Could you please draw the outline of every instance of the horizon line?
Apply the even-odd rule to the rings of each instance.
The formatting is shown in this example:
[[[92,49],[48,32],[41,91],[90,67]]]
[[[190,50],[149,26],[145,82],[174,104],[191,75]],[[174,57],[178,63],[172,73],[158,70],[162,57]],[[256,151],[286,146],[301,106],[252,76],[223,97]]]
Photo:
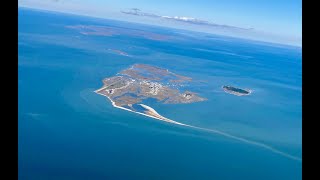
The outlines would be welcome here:
[[[289,44],[285,43],[277,42],[266,41],[248,38],[222,34],[214,33],[210,32],[206,32],[194,30],[179,28],[165,26],[159,25],[151,24],[140,22],[136,22],[128,21],[121,19],[112,19],[104,17],[91,15],[85,14],[75,13],[71,12],[63,11],[48,9],[33,7],[23,5],[19,5],[18,3],[18,9],[21,8],[37,11],[41,11],[55,13],[59,13],[69,15],[80,16],[89,18],[93,18],[105,20],[111,20],[123,22],[127,23],[138,24],[144,25],[157,27],[164,28],[179,30],[183,30],[192,32],[208,34],[224,37],[232,38],[241,40],[245,40],[257,43],[263,43],[271,45],[284,46],[290,47],[293,48],[297,48],[302,49],[302,42],[297,45],[298,44]]]

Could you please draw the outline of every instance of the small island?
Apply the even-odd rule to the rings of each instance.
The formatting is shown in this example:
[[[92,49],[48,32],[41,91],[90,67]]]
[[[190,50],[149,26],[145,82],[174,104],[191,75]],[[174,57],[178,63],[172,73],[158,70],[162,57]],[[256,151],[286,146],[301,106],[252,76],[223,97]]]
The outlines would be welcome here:
[[[238,96],[242,96],[249,95],[251,94],[252,90],[238,88],[230,86],[224,86],[222,87],[225,92],[231,94]]]

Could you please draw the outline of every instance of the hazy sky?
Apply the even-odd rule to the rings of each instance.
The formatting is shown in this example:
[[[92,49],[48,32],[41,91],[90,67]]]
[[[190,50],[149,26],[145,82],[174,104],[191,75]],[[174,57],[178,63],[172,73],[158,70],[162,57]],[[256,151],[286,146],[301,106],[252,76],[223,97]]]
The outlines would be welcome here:
[[[96,17],[111,18],[133,21],[133,17],[127,17],[131,15],[120,14],[120,10],[127,10],[131,8],[138,8],[145,12],[155,13],[156,14],[170,16],[181,16],[197,18],[219,24],[223,24],[247,28],[254,28],[254,32],[250,35],[242,35],[248,37],[252,36],[253,39],[279,43],[296,45],[301,46],[302,28],[302,9],[301,0],[156,0],[68,0],[19,0],[19,6],[27,6],[27,7],[65,12],[92,16]],[[182,28],[193,30],[203,30],[210,33],[209,28],[200,28],[202,27],[180,25],[176,24],[178,28]],[[137,16],[135,22],[139,21]],[[168,23],[171,27],[174,25]]]

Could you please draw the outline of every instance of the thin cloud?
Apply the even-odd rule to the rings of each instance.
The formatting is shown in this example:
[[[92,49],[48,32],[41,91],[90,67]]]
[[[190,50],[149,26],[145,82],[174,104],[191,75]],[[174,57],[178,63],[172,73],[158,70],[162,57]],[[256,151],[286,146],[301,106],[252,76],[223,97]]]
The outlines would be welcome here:
[[[196,25],[209,26],[219,28],[231,29],[246,30],[253,30],[253,28],[246,28],[234,26],[226,25],[222,24],[218,24],[203,20],[191,17],[175,16],[164,16],[151,13],[142,12],[140,9],[136,8],[133,8],[129,10],[131,11],[122,11],[120,12],[128,15],[143,16],[155,18],[160,18],[169,20],[174,21],[187,23]]]

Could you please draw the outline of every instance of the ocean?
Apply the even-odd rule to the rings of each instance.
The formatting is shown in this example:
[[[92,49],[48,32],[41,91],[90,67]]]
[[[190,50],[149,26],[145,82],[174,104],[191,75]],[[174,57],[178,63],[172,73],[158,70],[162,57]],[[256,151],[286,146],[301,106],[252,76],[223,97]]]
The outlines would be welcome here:
[[[282,179],[301,179],[302,134],[302,109],[301,104],[302,88],[301,48],[260,42],[182,30],[117,21],[23,8],[19,8],[18,14],[18,178],[31,180],[54,179],[76,180],[89,179],[215,179],[219,180],[232,179]],[[168,69],[172,72],[193,78],[196,83],[184,88],[192,90],[209,100],[191,104],[162,104],[152,99],[143,103],[153,108],[164,117],[189,125],[220,131],[241,138],[266,145],[297,158],[293,159],[274,152],[266,148],[208,131],[190,128],[168,123],[113,107],[109,99],[93,92],[103,85],[102,80],[107,77],[115,76],[118,72],[131,66],[136,63],[148,64]],[[90,35],[68,27],[77,25],[90,26],[104,26],[121,29],[120,33],[113,35]],[[240,97],[225,93],[221,87],[228,85],[254,90],[251,95]],[[107,49],[116,49],[126,52],[130,56],[122,56]],[[160,35],[170,38],[158,39],[150,38],[154,34]]]

